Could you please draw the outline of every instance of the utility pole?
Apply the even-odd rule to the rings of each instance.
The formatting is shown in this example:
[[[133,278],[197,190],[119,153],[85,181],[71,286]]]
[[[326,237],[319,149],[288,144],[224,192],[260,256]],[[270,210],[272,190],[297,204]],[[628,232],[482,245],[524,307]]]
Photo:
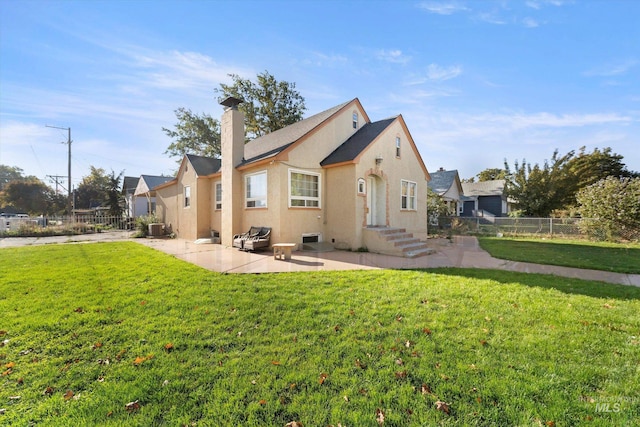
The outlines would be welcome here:
[[[64,130],[68,130],[68,138],[67,142],[68,148],[68,211],[70,216],[73,217],[73,195],[72,191],[71,170],[71,142],[72,144],[71,135],[71,128],[59,127],[55,126],[45,125],[46,127]]]
[[[56,186],[56,195],[58,192],[58,188],[60,185],[63,189],[67,190],[65,188],[60,181],[61,178],[65,178],[65,176],[57,175],[47,175],[45,176],[51,180],[51,182],[54,182]]]

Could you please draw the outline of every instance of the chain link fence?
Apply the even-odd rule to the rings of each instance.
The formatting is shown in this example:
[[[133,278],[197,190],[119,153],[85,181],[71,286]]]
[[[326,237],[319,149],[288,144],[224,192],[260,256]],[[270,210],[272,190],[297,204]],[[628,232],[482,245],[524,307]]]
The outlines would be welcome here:
[[[581,218],[522,218],[500,217],[439,217],[437,225],[430,225],[429,230],[430,234],[470,234],[516,236],[523,236],[534,235],[564,237],[591,237],[600,240],[608,240],[611,236],[591,226],[593,220]],[[622,240],[635,241],[640,240],[640,230],[632,227],[618,227],[617,237]]]

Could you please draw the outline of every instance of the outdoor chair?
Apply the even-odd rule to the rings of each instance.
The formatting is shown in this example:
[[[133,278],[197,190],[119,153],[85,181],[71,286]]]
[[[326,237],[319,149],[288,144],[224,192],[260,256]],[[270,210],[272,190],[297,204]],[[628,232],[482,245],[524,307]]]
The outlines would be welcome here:
[[[268,248],[270,245],[270,239],[271,227],[262,227],[257,235],[248,237],[244,242],[243,250],[248,251],[254,251],[259,249]]]
[[[234,235],[233,240],[233,247],[243,250],[246,239],[257,236],[261,232],[261,227],[252,226],[249,231],[239,234]]]

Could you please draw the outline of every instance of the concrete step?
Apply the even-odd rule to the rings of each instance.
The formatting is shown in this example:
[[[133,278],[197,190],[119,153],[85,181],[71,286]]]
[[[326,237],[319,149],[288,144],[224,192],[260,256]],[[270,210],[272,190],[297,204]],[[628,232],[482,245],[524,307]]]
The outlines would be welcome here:
[[[413,238],[413,233],[399,232],[397,233],[389,234],[385,234],[384,236],[385,240],[390,241],[401,240],[399,239]]]
[[[407,252],[404,255],[404,257],[409,258],[416,258],[418,257],[430,255],[436,252],[434,249],[430,248],[422,248],[424,249],[420,249]]]
[[[428,249],[428,248],[427,244],[419,241],[411,243],[399,246],[396,247],[399,249],[404,253],[416,250]]]
[[[416,243],[420,243],[420,239],[414,238],[411,234],[411,237],[392,240],[388,242],[392,243],[394,246],[399,247],[404,246]]]

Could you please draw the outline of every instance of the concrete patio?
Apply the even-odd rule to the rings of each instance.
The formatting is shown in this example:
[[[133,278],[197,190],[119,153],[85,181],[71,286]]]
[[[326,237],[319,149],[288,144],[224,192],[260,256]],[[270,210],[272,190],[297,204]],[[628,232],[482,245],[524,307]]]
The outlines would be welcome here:
[[[417,269],[447,267],[479,268],[498,269],[529,273],[537,273],[636,286],[640,287],[640,274],[628,274],[510,261],[494,258],[479,247],[478,240],[472,236],[455,236],[451,241],[447,239],[431,239],[427,242],[434,252],[430,255],[414,258],[404,258],[364,252],[335,251],[293,251],[291,260],[275,260],[272,251],[267,251],[252,253],[215,244],[196,244],[187,240],[160,238],[133,239],[130,232],[110,232],[87,235],[34,238],[0,238],[0,248],[22,246],[63,243],[74,243],[129,240],[166,253],[209,270],[224,273],[255,273],[342,270],[397,269]]]
[[[428,244],[435,251],[430,255],[414,258],[405,258],[364,252],[334,251],[323,252],[303,251],[294,251],[290,261],[275,260],[271,251],[251,253],[219,245],[207,244],[202,245],[179,239],[140,239],[136,241],[212,271],[227,273],[256,273],[306,271],[384,269],[417,269],[447,267],[479,268],[498,269],[529,273],[538,273],[628,285],[640,286],[640,275],[626,274],[510,261],[494,258],[479,247],[478,240],[472,236],[454,236],[453,240],[443,239],[429,239]]]

